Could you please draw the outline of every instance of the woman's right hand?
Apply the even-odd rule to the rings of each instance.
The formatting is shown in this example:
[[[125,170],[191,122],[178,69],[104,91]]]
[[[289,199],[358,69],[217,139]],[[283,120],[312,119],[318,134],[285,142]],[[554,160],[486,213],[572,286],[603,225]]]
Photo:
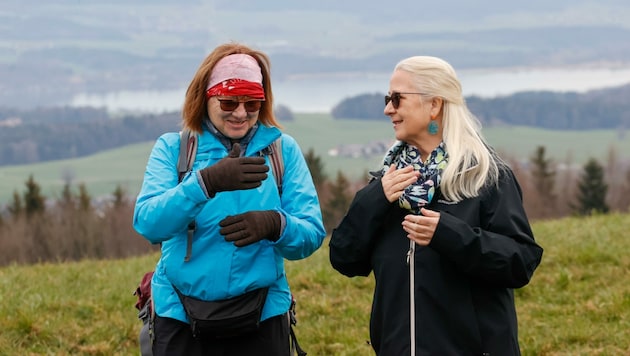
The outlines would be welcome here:
[[[396,169],[393,163],[381,178],[381,183],[383,187],[383,190],[387,199],[390,203],[396,201],[403,193],[407,187],[417,181],[420,174],[419,172],[414,170],[412,166],[408,166],[398,169]]]
[[[269,168],[265,163],[264,157],[240,157],[240,145],[235,143],[228,156],[222,159],[215,164],[201,170],[200,173],[206,188],[212,198],[217,192],[226,191],[241,190],[257,188],[261,185],[263,180],[267,179],[267,172]]]

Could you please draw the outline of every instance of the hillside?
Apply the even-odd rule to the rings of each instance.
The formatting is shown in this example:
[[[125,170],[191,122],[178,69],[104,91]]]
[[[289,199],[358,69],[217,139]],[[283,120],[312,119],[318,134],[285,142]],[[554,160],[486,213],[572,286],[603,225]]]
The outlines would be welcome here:
[[[8,202],[14,191],[24,191],[26,179],[31,175],[41,185],[43,194],[58,198],[66,178],[70,178],[73,184],[84,182],[93,196],[111,194],[119,183],[130,194],[135,195],[139,190],[148,156],[153,144],[153,140],[109,150],[79,158],[31,164],[0,167],[0,204]],[[339,170],[353,180],[364,178],[366,172],[378,166],[385,152],[382,147],[388,148],[393,139],[393,132],[389,120],[374,121],[336,120],[326,114],[296,114],[294,121],[284,122],[285,132],[296,138],[304,153],[313,148],[314,153],[321,157],[326,174],[332,178]],[[620,159],[630,160],[630,138],[619,136],[618,130],[560,131],[514,126],[485,127],[484,132],[491,144],[504,156],[526,162],[538,146],[546,147],[549,157],[559,163],[582,164],[591,157],[596,157],[605,163],[612,148]],[[362,150],[374,146],[381,147],[381,150]],[[337,151],[338,155],[330,155],[331,151]]]
[[[533,225],[535,237],[545,250],[542,262],[529,285],[515,292],[521,348],[524,356],[543,355],[629,355],[630,341],[627,334],[630,324],[630,239],[626,238],[630,225],[630,215],[614,215],[585,217],[542,222]],[[141,325],[134,308],[135,298],[132,294],[145,271],[152,270],[159,255],[148,255],[143,257],[108,261],[89,261],[29,266],[12,266],[0,269],[0,331],[0,355],[132,355],[138,352],[137,336]],[[368,355],[372,352],[368,344],[368,322],[373,283],[372,277],[347,279],[332,269],[328,260],[328,240],[324,240],[324,246],[311,257],[301,261],[287,262],[287,272],[297,303],[298,322],[296,332],[302,347],[311,355]]]
[[[154,140],[165,132],[179,130],[181,120],[178,112],[169,112],[162,114],[138,114],[121,116],[109,113],[105,109],[60,107],[49,107],[30,110],[0,109],[0,166],[20,165],[57,160],[79,158],[120,147]],[[470,109],[481,121],[484,127],[489,129],[517,127],[530,127],[562,131],[615,130],[618,137],[604,144],[606,149],[617,140],[622,146],[627,138],[627,130],[630,125],[630,85],[578,93],[574,92],[560,93],[546,91],[517,93],[512,95],[493,98],[467,97],[466,101]],[[383,93],[373,93],[342,99],[330,112],[335,120],[357,119],[362,124],[367,121],[390,122],[383,112]],[[328,149],[334,149],[336,145],[353,145],[344,136],[329,132],[326,125],[321,127],[321,135],[334,137],[336,141],[330,141]],[[276,105],[276,116],[281,118],[279,108],[285,108],[285,114],[280,122],[290,127],[295,116],[300,116],[305,114],[293,114],[288,108]],[[344,134],[357,129],[349,129]]]

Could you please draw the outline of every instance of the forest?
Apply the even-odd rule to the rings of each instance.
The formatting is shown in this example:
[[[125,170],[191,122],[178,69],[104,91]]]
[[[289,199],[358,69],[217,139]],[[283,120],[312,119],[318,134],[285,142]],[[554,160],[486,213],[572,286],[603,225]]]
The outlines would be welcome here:
[[[86,156],[104,150],[135,143],[153,141],[163,132],[180,130],[180,116],[178,112],[159,114],[145,114],[114,116],[101,108],[52,107],[27,110],[0,108],[0,166],[23,164]],[[582,93],[525,92],[503,97],[490,98],[470,97],[466,98],[469,108],[480,120],[484,126],[502,125],[529,126],[557,130],[617,129],[622,139],[630,125],[630,85],[620,87],[610,88]],[[385,119],[383,112],[383,94],[364,94],[343,100],[332,109],[331,114],[334,118],[366,120]],[[281,122],[292,118],[291,109],[280,105],[275,111]]]
[[[476,96],[467,97],[466,102],[472,113],[476,115],[485,126],[497,125],[529,126],[557,130],[626,129],[630,126],[630,84],[618,87],[591,91],[585,93],[569,92],[565,93],[546,91],[519,92],[511,95],[492,98],[483,98]],[[336,105],[331,111],[331,115],[336,118],[374,119],[379,120],[384,118],[383,109],[383,94],[378,93],[355,96],[345,100]]]
[[[89,258],[123,258],[155,251],[157,247],[151,245],[133,230],[132,221],[135,197],[129,195],[119,186],[106,197],[94,198],[82,182],[77,187],[67,182],[58,198],[44,197],[37,181],[31,175],[24,183],[23,189],[15,191],[11,200],[0,212],[0,266],[15,263],[24,264],[78,260]],[[568,216],[582,216],[615,212],[627,212],[630,208],[630,169],[622,169],[613,151],[605,164],[592,158],[578,170],[567,170],[548,157],[544,147],[537,147],[526,166],[515,162],[508,162],[513,169],[522,189],[524,205],[530,220],[555,219]],[[333,177],[326,176],[323,160],[310,149],[305,156],[319,196],[325,227],[329,233],[341,221],[355,193],[368,182],[352,181],[340,171]]]

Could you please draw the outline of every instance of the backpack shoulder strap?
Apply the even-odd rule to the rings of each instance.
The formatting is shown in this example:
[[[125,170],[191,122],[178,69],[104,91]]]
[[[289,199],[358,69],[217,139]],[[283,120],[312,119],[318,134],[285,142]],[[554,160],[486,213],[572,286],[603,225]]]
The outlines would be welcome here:
[[[180,182],[187,173],[191,171],[196,157],[197,149],[197,134],[193,133],[188,129],[185,129],[180,132],[180,148],[177,165],[178,175],[178,181]],[[196,229],[196,223],[193,219],[189,224],[187,230],[187,245],[186,254],[184,258],[185,263],[189,261],[192,253],[192,242],[194,233]]]
[[[189,129],[185,129],[180,132],[180,147],[178,161],[177,165],[178,173],[178,180],[181,181],[187,172],[191,171],[195,160],[197,148],[197,136],[194,132],[193,134]]]
[[[282,135],[270,145],[270,159],[271,165],[278,189],[280,195],[282,195],[282,189],[284,170],[284,163],[282,155]]]

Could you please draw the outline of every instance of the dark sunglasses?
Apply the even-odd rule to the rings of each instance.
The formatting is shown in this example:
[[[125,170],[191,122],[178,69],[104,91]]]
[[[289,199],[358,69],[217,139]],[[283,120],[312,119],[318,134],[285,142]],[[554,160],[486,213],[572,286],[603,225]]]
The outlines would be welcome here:
[[[221,110],[228,112],[231,112],[235,110],[239,107],[240,103],[243,103],[245,108],[246,112],[250,113],[255,112],[260,110],[262,104],[262,100],[239,101],[228,99],[218,99],[220,106]]]
[[[398,108],[400,104],[400,100],[405,97],[403,97],[402,94],[417,94],[422,95],[425,93],[411,92],[392,92],[392,94],[391,95],[387,95],[384,97],[385,101],[385,106],[387,106],[391,100],[394,109],[398,109]]]

